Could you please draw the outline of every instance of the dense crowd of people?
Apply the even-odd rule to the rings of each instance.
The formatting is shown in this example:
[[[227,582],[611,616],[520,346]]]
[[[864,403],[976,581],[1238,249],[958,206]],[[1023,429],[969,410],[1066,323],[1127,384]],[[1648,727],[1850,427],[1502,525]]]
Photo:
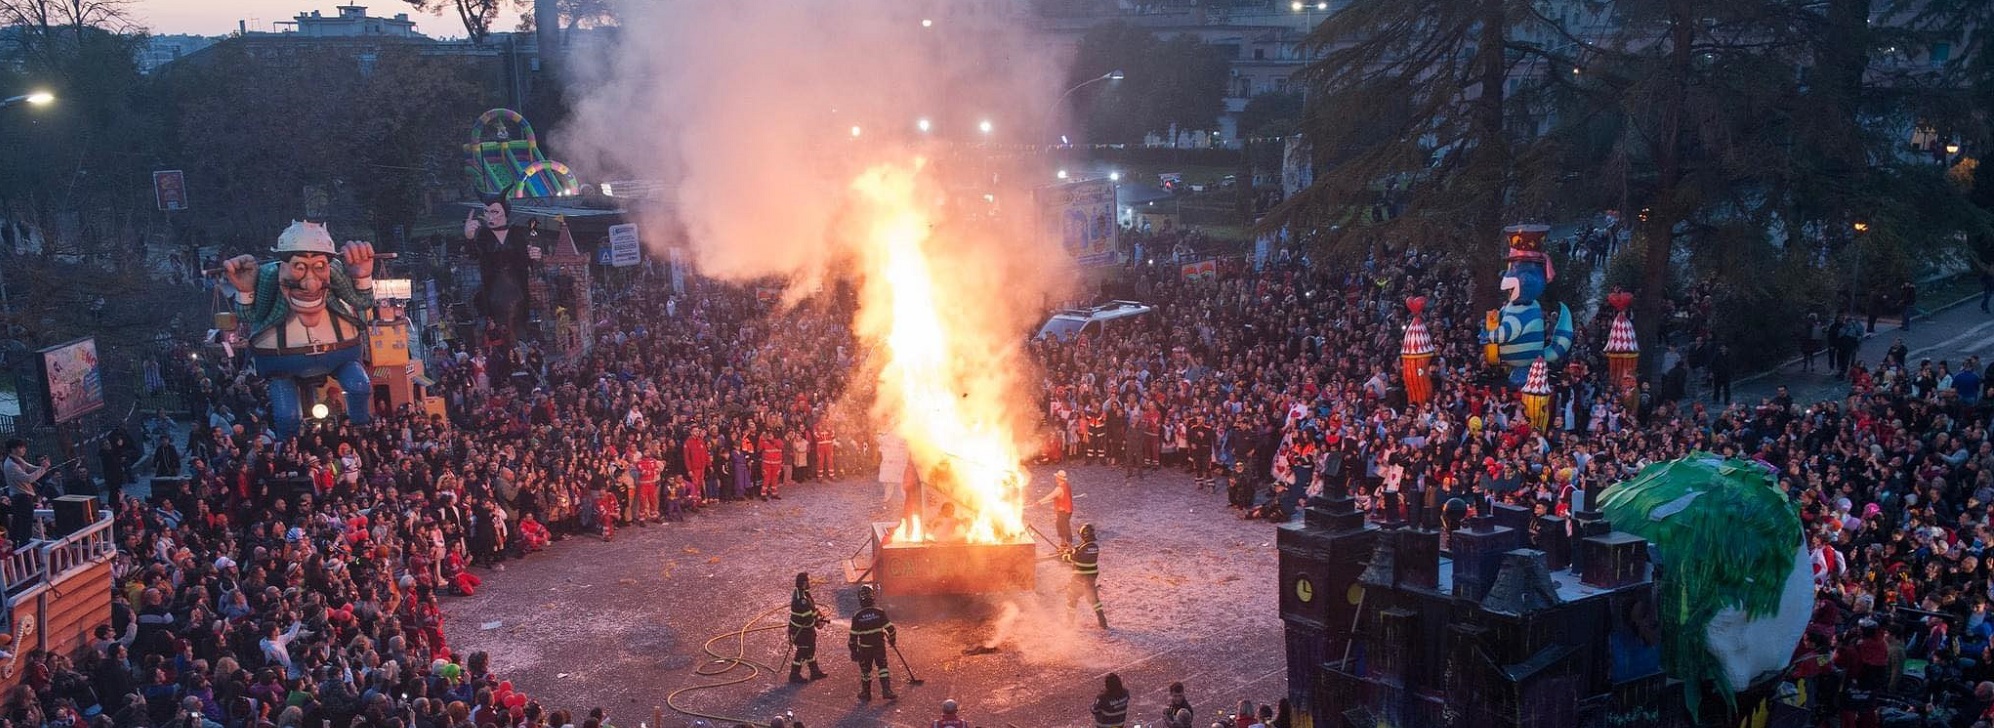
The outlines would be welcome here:
[[[777,499],[788,484],[870,472],[879,456],[862,416],[840,406],[859,349],[849,333],[850,301],[826,294],[771,322],[755,290],[696,280],[689,296],[646,289],[601,310],[588,356],[559,362],[531,343],[467,342],[428,360],[448,420],[403,408],[364,426],[336,420],[276,443],[256,378],[224,358],[170,354],[147,377],[185,393],[192,425],[183,448],[163,412],[137,437],[120,431],[97,441],[119,539],[112,619],[80,655],[23,653],[9,666],[23,677],[0,705],[8,726],[368,727],[608,726],[610,715],[563,711],[515,691],[480,652],[457,650],[444,638],[442,598],[475,592],[489,571],[565,537],[612,538],[617,527],[650,525],[748,498]],[[1683,313],[1654,380],[1630,401],[1609,388],[1600,351],[1612,312],[1590,315],[1558,372],[1551,427],[1531,429],[1516,395],[1481,360],[1469,273],[1416,251],[1381,251],[1357,266],[1320,266],[1293,252],[1188,278],[1172,263],[1126,269],[1122,292],[1158,308],[1072,339],[1031,342],[1043,374],[1044,460],[1112,463],[1137,479],[1158,468],[1182,468],[1246,517],[1286,521],[1309,493],[1346,488],[1377,518],[1438,526],[1446,503],[1506,502],[1555,513],[1650,464],[1699,450],[1759,459],[1775,470],[1804,513],[1822,597],[1796,666],[1797,678],[1831,673],[1875,693],[1911,659],[1926,665],[1922,693],[1904,702],[1939,725],[1971,726],[1994,702],[1993,595],[1994,442],[1988,439],[1981,361],[1908,361],[1901,346],[1882,362],[1845,361],[1852,390],[1845,400],[1805,404],[1785,395],[1721,405],[1681,400],[1691,364],[1714,357],[1694,295],[1670,306]],[[1397,367],[1407,297],[1423,294],[1436,351],[1432,399],[1412,404]],[[1288,726],[1286,706],[1242,704],[1231,718],[1240,726]],[[140,472],[186,480],[144,502],[117,489]],[[39,493],[98,492],[87,471],[71,469],[46,480]],[[1179,254],[1203,244],[1191,232],[1144,236],[1150,248]],[[1168,706],[1137,709],[1187,727],[1193,716],[1179,689]],[[1887,700],[1819,702],[1860,713]]]
[[[1557,368],[1550,428],[1532,429],[1517,395],[1481,365],[1463,274],[1409,251],[1375,258],[1358,269],[1331,273],[1299,259],[1273,261],[1262,274],[1187,281],[1174,268],[1143,271],[1158,314],[1087,341],[1037,343],[1045,363],[1050,456],[1113,462],[1135,475],[1175,459],[1205,483],[1209,466],[1243,516],[1287,520],[1305,495],[1333,487],[1351,491],[1375,519],[1443,527],[1442,508],[1455,499],[1475,510],[1505,502],[1545,513],[1570,514],[1575,494],[1596,493],[1654,463],[1701,451],[1757,460],[1773,471],[1801,510],[1820,591],[1815,621],[1797,655],[1791,679],[1833,677],[1809,704],[1819,715],[1874,718],[1887,711],[1922,725],[1974,726],[1994,721],[1994,625],[1986,618],[1993,592],[1994,441],[1988,435],[1985,386],[1994,369],[1977,358],[1911,361],[1900,338],[1879,361],[1862,361],[1847,344],[1833,367],[1850,385],[1845,399],[1799,403],[1782,387],[1755,402],[1731,402],[1725,346],[1708,340],[1706,298],[1693,293],[1670,307],[1683,312],[1662,355],[1661,376],[1627,399],[1610,388],[1602,350],[1613,313],[1604,306],[1580,327],[1572,355]],[[1435,335],[1434,395],[1426,403],[1409,403],[1399,372],[1399,346],[1411,294],[1431,298],[1425,324]],[[1704,372],[1713,402],[1681,399],[1693,364]]]

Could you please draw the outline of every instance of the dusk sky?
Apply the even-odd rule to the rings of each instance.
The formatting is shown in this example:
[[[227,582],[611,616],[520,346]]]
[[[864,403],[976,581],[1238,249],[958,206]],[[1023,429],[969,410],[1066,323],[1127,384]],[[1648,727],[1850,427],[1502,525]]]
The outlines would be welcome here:
[[[333,14],[340,0],[179,0],[135,0],[134,18],[155,34],[225,35],[236,30],[238,20],[249,21],[251,30],[270,31],[275,21],[292,19],[297,13],[318,10],[325,14]],[[445,17],[414,11],[413,7],[401,0],[344,0],[367,6],[370,15],[385,17],[407,11],[418,24],[418,30],[433,37],[458,37],[464,34],[454,17]],[[516,9],[496,23],[509,29],[516,21]]]

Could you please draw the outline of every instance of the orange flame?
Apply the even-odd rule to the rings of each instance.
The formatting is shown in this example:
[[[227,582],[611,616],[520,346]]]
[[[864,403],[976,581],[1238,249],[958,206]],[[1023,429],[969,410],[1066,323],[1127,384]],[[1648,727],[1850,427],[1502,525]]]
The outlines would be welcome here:
[[[872,346],[881,366],[874,415],[908,442],[909,458],[926,483],[954,503],[965,539],[977,543],[1011,542],[1024,537],[1023,490],[1028,478],[1021,466],[1017,403],[1030,401],[1018,394],[1018,374],[1028,367],[1017,346],[1022,332],[1011,330],[997,304],[979,298],[977,291],[989,288],[988,271],[944,257],[950,246],[963,242],[936,240],[937,215],[922,200],[935,197],[922,176],[923,160],[905,164],[882,164],[868,169],[853,182],[856,219],[862,221],[855,259],[862,272],[860,312],[854,330]],[[933,539],[915,521],[906,540]]]

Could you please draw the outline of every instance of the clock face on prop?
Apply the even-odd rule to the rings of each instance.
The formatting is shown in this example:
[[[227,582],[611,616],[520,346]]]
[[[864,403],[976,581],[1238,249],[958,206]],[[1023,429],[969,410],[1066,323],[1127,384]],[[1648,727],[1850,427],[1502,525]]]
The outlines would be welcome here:
[[[1295,595],[1298,600],[1303,603],[1308,603],[1312,602],[1315,590],[1315,586],[1311,580],[1305,575],[1296,577],[1293,588]]]

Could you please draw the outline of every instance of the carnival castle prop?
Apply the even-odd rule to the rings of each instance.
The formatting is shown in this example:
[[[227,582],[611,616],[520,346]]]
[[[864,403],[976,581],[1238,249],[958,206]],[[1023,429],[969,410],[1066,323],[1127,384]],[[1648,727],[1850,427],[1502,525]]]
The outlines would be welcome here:
[[[1296,521],[1279,528],[1279,603],[1286,630],[1288,693],[1299,728],[1590,728],[1806,725],[1806,711],[1782,703],[1775,688],[1813,609],[1811,573],[1796,509],[1774,486],[1773,475],[1757,462],[1699,454],[1650,466],[1594,498],[1576,495],[1570,519],[1497,502],[1473,518],[1445,517],[1457,526],[1445,535],[1410,523],[1368,523],[1340,480],[1332,479]]]

